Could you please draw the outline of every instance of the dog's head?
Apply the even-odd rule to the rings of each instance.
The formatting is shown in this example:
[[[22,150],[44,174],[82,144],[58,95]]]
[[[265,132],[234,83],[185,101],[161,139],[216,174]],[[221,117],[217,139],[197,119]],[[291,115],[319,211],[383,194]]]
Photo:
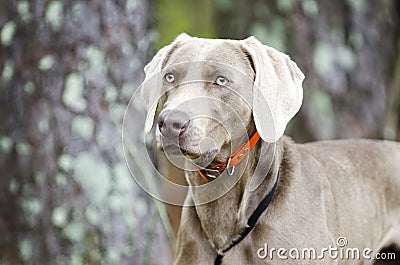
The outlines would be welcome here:
[[[282,136],[287,124],[300,108],[302,100],[302,83],[304,76],[295,63],[286,55],[261,43],[254,36],[243,40],[215,40],[194,38],[182,33],[175,41],[160,50],[145,68],[146,77],[141,89],[141,94],[148,109],[148,113],[145,125],[145,132],[148,133],[152,128],[157,109],[161,110],[157,122],[156,134],[160,145],[165,149],[175,150],[193,158],[202,155],[215,156],[216,160],[223,161],[229,156],[231,143],[257,131],[265,142],[274,142]]]

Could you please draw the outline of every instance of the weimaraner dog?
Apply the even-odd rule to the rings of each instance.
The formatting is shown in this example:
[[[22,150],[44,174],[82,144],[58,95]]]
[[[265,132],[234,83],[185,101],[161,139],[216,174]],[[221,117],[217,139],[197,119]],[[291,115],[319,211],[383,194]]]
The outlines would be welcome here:
[[[190,188],[185,203],[194,207],[184,207],[176,245],[175,264],[372,264],[379,256],[379,249],[389,245],[400,245],[400,144],[395,142],[370,140],[342,140],[297,144],[283,134],[288,122],[299,110],[303,98],[302,85],[304,75],[294,62],[285,54],[263,44],[253,37],[242,40],[203,39],[181,34],[169,45],[161,49],[145,68],[146,77],[140,92],[148,109],[144,132],[150,132],[159,109],[155,130],[158,144],[164,152],[179,153],[186,158],[185,176]]]

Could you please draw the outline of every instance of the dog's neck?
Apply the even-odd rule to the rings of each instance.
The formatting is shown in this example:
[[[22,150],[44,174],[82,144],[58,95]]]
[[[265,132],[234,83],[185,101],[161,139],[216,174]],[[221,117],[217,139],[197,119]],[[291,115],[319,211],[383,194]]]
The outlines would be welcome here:
[[[236,184],[220,198],[205,204],[195,206],[200,222],[205,233],[213,246],[217,250],[221,250],[228,246],[243,230],[246,227],[248,219],[261,201],[272,188],[275,182],[280,163],[282,156],[281,144],[277,143],[276,148],[270,148],[271,144],[260,141],[250,153],[248,157],[247,163],[241,163],[236,170],[237,173],[232,176],[225,175],[220,177],[240,178]],[[267,161],[267,163],[271,162],[271,166],[263,172],[261,184],[252,191],[249,190],[249,184],[253,176],[254,170],[259,162],[266,163],[260,159],[260,155],[272,161]],[[195,190],[191,190],[192,195],[195,202],[204,201],[203,194],[199,191]],[[195,172],[187,173],[188,182],[196,182],[201,181]],[[226,188],[226,185],[222,185],[221,188]],[[209,185],[213,185],[212,181]]]

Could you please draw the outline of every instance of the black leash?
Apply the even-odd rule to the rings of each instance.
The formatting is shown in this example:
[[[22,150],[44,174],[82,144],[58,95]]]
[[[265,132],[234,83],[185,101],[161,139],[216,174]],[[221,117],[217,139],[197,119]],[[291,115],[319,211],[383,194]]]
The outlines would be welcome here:
[[[233,240],[229,246],[221,252],[224,253],[222,254],[218,254],[216,258],[215,257],[214,265],[220,265],[224,256],[225,253],[242,241],[251,231],[253,229],[261,215],[262,215],[268,207],[270,203],[271,202],[275,192],[279,178],[279,170],[278,172],[277,178],[276,180],[273,187],[269,193],[267,195],[261,202],[253,213],[248,220],[247,225],[247,226],[239,236],[237,239]]]

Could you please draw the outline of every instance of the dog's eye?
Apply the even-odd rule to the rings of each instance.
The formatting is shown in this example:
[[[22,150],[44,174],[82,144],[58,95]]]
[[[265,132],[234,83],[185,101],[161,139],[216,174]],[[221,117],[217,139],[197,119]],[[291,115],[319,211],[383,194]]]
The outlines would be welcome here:
[[[222,86],[227,84],[228,82],[228,81],[225,77],[221,76],[219,76],[218,78],[217,76],[216,83],[217,84]]]
[[[167,82],[169,83],[173,83],[175,79],[174,75],[171,73],[167,73],[164,77]]]

